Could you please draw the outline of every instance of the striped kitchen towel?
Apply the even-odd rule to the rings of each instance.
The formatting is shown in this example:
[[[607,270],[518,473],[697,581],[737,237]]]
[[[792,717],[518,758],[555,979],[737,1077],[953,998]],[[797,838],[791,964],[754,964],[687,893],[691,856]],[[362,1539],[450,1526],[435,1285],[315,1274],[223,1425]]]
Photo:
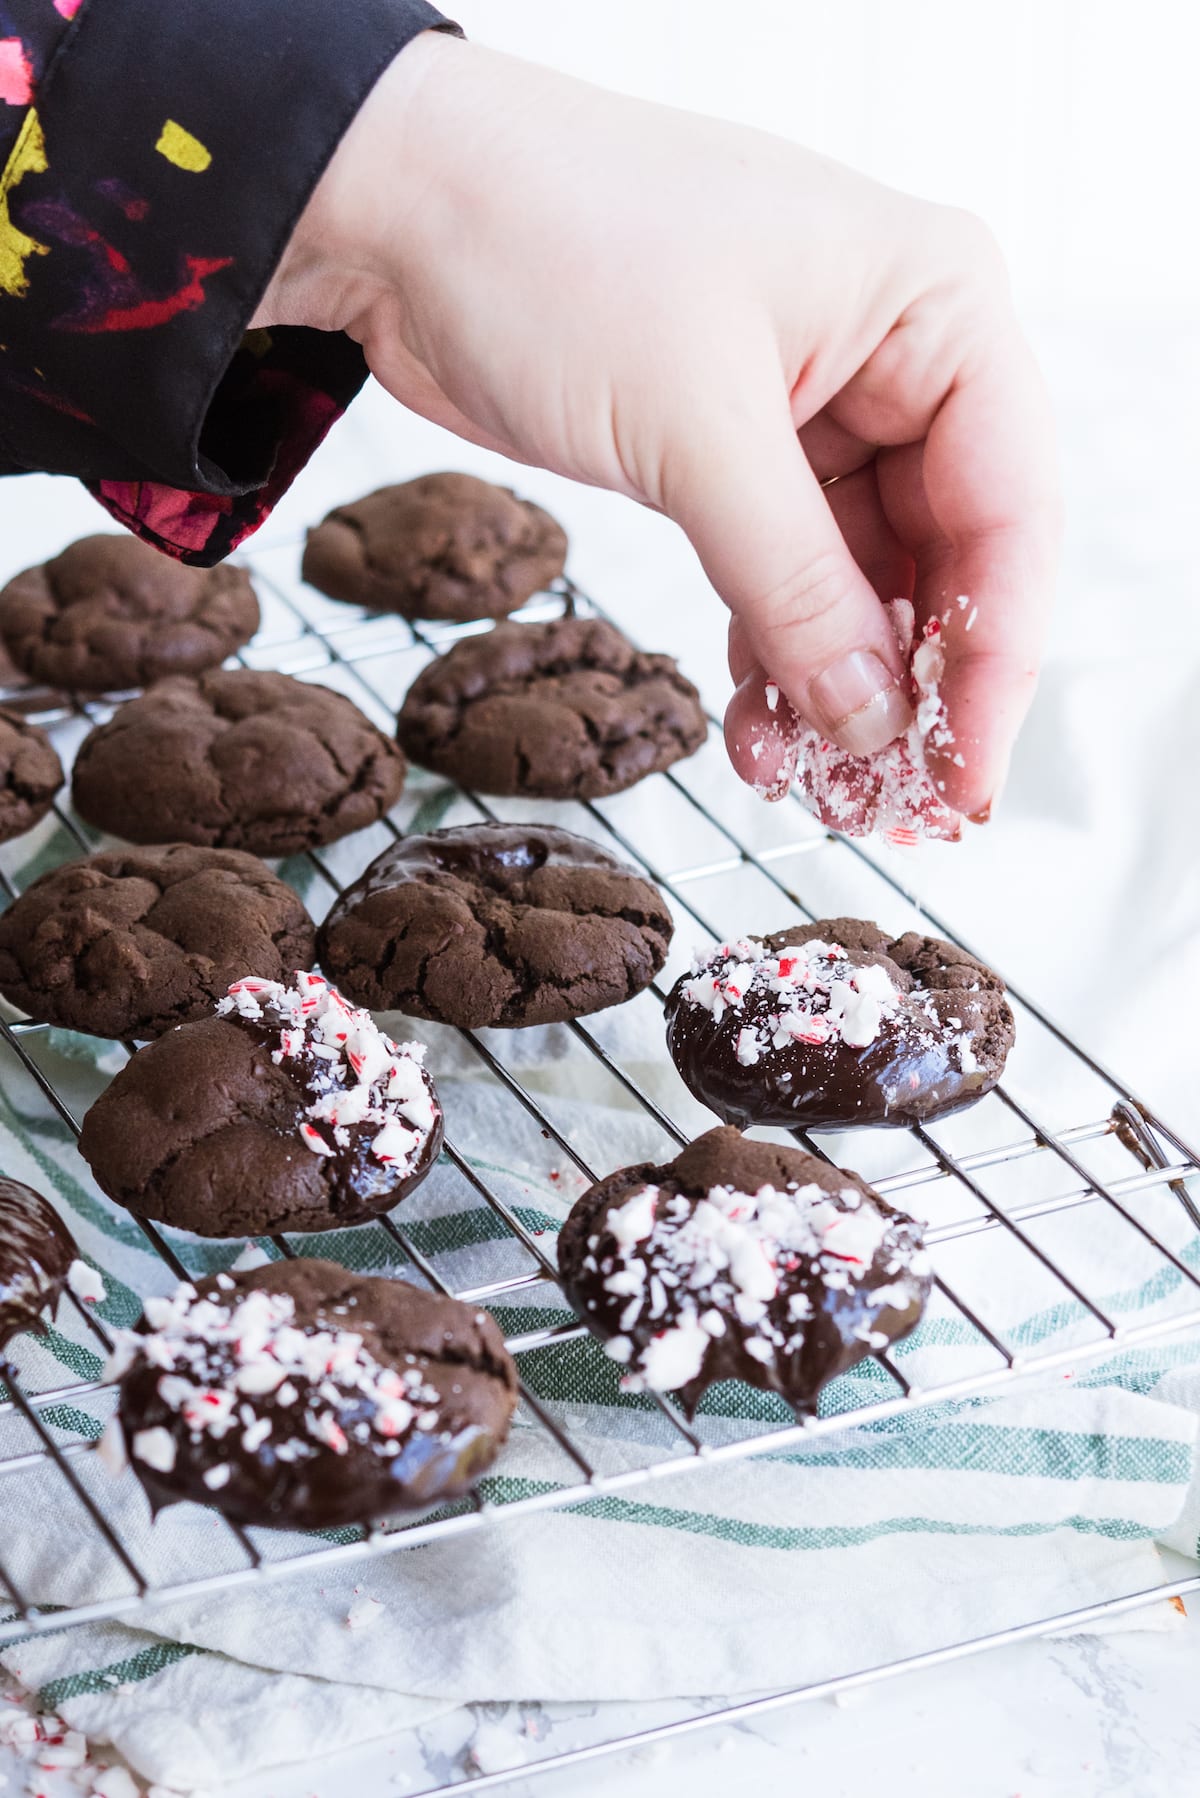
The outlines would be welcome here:
[[[77,1727],[116,1744],[145,1776],[184,1790],[363,1740],[462,1702],[492,1699],[620,1699],[751,1691],[837,1673],[1156,1582],[1158,1538],[1195,1549],[1196,1344],[1139,1350],[1072,1380],[1050,1374],[992,1401],[978,1399],[861,1426],[779,1453],[649,1481],[563,1511],[541,1510],[415,1550],[211,1594],[9,1647],[2,1663]],[[5,1171],[56,1193],[109,1290],[101,1312],[112,1324],[132,1321],[140,1294],[170,1285],[135,1226],[90,1186],[66,1130],[31,1089],[0,1096]],[[8,1473],[0,1490],[4,1561],[21,1589],[41,1603],[68,1605],[129,1591],[129,1580],[52,1469]],[[613,1365],[586,1339],[522,1357],[526,1380],[604,1472],[677,1454],[645,1400],[618,1393]],[[456,1133],[531,1229],[551,1235],[573,1195],[546,1142],[508,1147],[510,1112],[490,1086],[458,1075],[441,1083]],[[139,1563],[163,1582],[238,1564],[210,1514],[181,1506],[153,1525],[132,1476],[113,1483],[91,1456],[78,1459],[79,1474]],[[496,1218],[442,1165],[406,1224],[449,1281],[462,1287],[497,1270]],[[483,1490],[496,1506],[576,1482],[577,1472],[540,1430],[522,1425]],[[100,1372],[94,1346],[65,1310],[46,1340],[19,1344],[21,1371],[35,1389]],[[936,1309],[898,1354],[907,1371],[928,1381],[969,1369],[975,1349],[966,1326]],[[1014,1311],[1022,1295],[995,1291],[992,1317],[1034,1349],[1075,1341],[1088,1321],[1072,1303]],[[709,1441],[731,1440],[778,1414],[765,1396],[731,1385],[709,1395],[703,1423]],[[556,1114],[584,1155],[604,1164],[606,1143],[644,1127],[579,1098]],[[55,1080],[81,1103],[108,1051],[66,1037],[45,1046]],[[1180,1275],[1144,1283],[1091,1282],[1115,1314],[1144,1317],[1172,1304]],[[364,1267],[396,1270],[394,1246],[374,1228],[309,1245]],[[44,1413],[64,1441],[98,1435],[108,1403],[87,1397]],[[869,1362],[828,1391],[827,1409],[850,1409],[889,1385]],[[500,1308],[510,1329],[566,1318],[541,1293]],[[241,1245],[175,1242],[193,1271],[229,1263]],[[304,1539],[267,1537],[268,1559],[306,1547]],[[7,1419],[4,1453],[15,1452],[23,1424]],[[370,1628],[347,1626],[368,1595]]]

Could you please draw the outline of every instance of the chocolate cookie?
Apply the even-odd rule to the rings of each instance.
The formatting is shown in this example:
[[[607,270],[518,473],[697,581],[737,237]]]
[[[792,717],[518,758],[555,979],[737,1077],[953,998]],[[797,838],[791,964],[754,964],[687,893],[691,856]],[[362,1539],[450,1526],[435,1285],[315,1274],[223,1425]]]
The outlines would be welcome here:
[[[303,578],[330,596],[412,619],[466,621],[507,615],[562,573],[568,544],[564,531],[548,513],[504,488],[463,473],[438,473],[381,489],[349,505],[337,508],[308,533],[302,567]]]
[[[210,1237],[255,1236],[280,1231],[308,1232],[364,1222],[392,1208],[425,1177],[441,1149],[442,1115],[433,1084],[423,1068],[424,1045],[397,1045],[315,973],[297,973],[291,986],[253,977],[235,983],[213,1017],[176,1027],[136,1053],[85,1115],[79,1146],[102,1189],[132,1212]]]
[[[893,940],[871,923],[841,917],[721,945],[676,983],[667,1002],[667,1041],[674,1061],[691,1092],[729,1124],[837,1128],[855,1125],[906,1125],[955,1112],[985,1095],[1000,1079],[1016,1028],[1000,977],[952,943],[914,933]]]
[[[259,623],[259,606],[247,572],[227,564],[204,570],[183,565],[130,535],[85,536],[48,562],[20,573],[0,593],[0,633],[15,665],[40,682],[81,692],[100,692],[145,686],[167,675],[196,674],[217,665],[254,635]]]
[[[96,827],[138,843],[177,840],[279,857],[334,840],[377,821],[400,796],[406,766],[397,748],[342,694],[280,674],[240,670],[214,670],[198,678],[164,680],[124,706],[85,739],[73,768],[73,794],[77,811]]]
[[[121,1334],[114,1371],[120,1374],[119,1424],[131,1462],[155,1510],[188,1498],[214,1507],[242,1524],[305,1530],[346,1526],[461,1495],[491,1466],[507,1436],[517,1396],[517,1370],[491,1317],[473,1307],[394,1279],[355,1275],[327,1261],[297,1258],[239,1275],[220,1274],[198,1287],[183,1284],[172,1299],[148,1299],[141,1328]]]
[[[643,1165],[618,1171],[580,1196],[558,1240],[559,1265],[570,1300],[610,1356],[627,1368],[623,1390],[678,1390],[690,1416],[709,1385],[732,1377],[779,1394],[800,1413],[813,1412],[821,1386],[869,1354],[909,1334],[921,1316],[933,1278],[917,1223],[890,1207],[858,1177],[796,1149],[748,1140],[729,1127],[709,1131],[665,1166]]]
[[[142,1039],[157,1036],[174,1025],[210,1015],[233,981],[246,972],[276,980],[314,961],[314,927],[297,894],[255,857],[236,850],[208,849],[180,843],[141,849],[104,851],[42,874],[0,917],[0,994],[41,1022],[109,1037]]]
[[[321,965],[352,999],[373,1009],[394,1009],[468,1028],[521,1026],[564,1021],[624,1002],[651,982],[665,960],[674,924],[657,889],[595,843],[554,827],[486,823],[409,837],[386,849],[334,906],[319,934]]]
[[[405,699],[398,721],[398,738],[411,759],[465,786],[490,794],[587,799],[615,793],[695,752],[707,736],[698,693],[669,656],[639,652],[608,622],[572,617],[535,624],[508,622],[461,641],[422,670]]]
[[[50,1203],[32,1188],[0,1174],[0,1350],[18,1332],[44,1329],[43,1312],[54,1311],[79,1252],[71,1235]]]
[[[8,841],[31,829],[49,810],[64,779],[62,765],[46,733],[14,711],[0,708],[0,842]]]

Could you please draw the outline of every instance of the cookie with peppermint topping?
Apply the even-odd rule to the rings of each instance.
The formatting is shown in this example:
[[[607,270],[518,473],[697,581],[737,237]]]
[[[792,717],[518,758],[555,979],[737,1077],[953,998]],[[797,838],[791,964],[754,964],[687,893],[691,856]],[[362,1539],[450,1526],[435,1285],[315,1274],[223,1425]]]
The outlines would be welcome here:
[[[861,1178],[797,1149],[747,1139],[730,1126],[709,1131],[667,1164],[626,1167],[593,1186],[577,1201],[558,1238],[558,1257],[564,1288],[583,1321],[621,1368],[624,1391],[677,1391],[690,1417],[709,1385],[732,1378],[781,1396],[801,1415],[814,1411],[821,1386],[864,1358],[909,1334],[923,1313],[933,1277],[918,1223],[885,1203]]]
[[[961,948],[938,938],[912,933],[894,939],[866,920],[837,918],[720,944],[675,983],[666,1005],[668,1047],[689,1090],[728,1124],[841,1129],[856,1125],[908,1125],[958,1111],[988,1093],[1001,1076],[1015,1035],[1014,1017],[1000,977]]]
[[[120,1332],[107,1376],[120,1382],[119,1408],[101,1443],[101,1455],[113,1473],[130,1463],[156,1510],[186,1498],[215,1507],[242,1524],[307,1529],[345,1526],[462,1495],[491,1466],[507,1436],[517,1397],[517,1372],[494,1319],[476,1308],[396,1279],[355,1275],[327,1261],[297,1257],[241,1274],[220,1274],[198,1286],[183,1283],[171,1298],[150,1298],[138,1329]]]
[[[0,1353],[10,1338],[22,1331],[44,1332],[43,1313],[53,1313],[74,1268],[84,1268],[70,1232],[48,1200],[33,1188],[0,1174]]]
[[[212,1237],[315,1231],[364,1222],[392,1208],[426,1176],[440,1151],[444,1124],[434,1085],[423,1065],[424,1045],[395,1043],[317,972],[296,971],[290,984],[250,976],[235,982],[210,1018],[179,1026],[138,1051],[86,1114],[79,1146],[103,1190],[136,1214]]]

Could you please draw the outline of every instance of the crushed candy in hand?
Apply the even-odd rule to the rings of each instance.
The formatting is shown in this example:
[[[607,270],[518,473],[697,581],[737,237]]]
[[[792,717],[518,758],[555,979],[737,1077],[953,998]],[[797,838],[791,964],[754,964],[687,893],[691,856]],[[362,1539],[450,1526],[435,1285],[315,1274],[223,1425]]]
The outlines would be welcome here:
[[[896,599],[885,605],[900,648],[910,666],[914,718],[906,733],[878,752],[865,757],[846,752],[809,725],[794,711],[773,681],[767,684],[766,701],[771,717],[750,752],[758,759],[768,734],[777,753],[770,759],[779,771],[776,779],[755,789],[768,799],[780,798],[795,780],[802,798],[824,825],[855,837],[879,834],[897,846],[910,846],[923,837],[956,842],[961,835],[962,817],[943,800],[926,765],[926,747],[949,753],[955,742],[938,688],[945,667],[940,621],[930,618],[914,646],[914,610],[909,600]]]

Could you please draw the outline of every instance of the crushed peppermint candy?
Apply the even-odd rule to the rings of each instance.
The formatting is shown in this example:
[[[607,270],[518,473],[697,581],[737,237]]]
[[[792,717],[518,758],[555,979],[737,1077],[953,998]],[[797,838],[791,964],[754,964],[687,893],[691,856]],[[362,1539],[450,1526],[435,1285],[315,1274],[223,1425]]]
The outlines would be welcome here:
[[[253,1287],[227,1299],[200,1295],[191,1283],[182,1283],[171,1298],[154,1297],[145,1301],[145,1330],[120,1330],[105,1378],[120,1379],[138,1368],[157,1369],[156,1396],[179,1421],[175,1430],[159,1425],[132,1434],[131,1456],[156,1472],[171,1473],[184,1438],[253,1456],[264,1453],[279,1463],[310,1459],[325,1449],[344,1456],[353,1442],[386,1459],[396,1456],[412,1431],[433,1432],[441,1423],[441,1397],[415,1364],[402,1370],[382,1364],[365,1348],[362,1334],[338,1327],[298,1324],[292,1295]],[[201,1475],[209,1491],[220,1491],[232,1477],[232,1462],[221,1458]]]
[[[907,847],[922,837],[956,842],[962,833],[962,816],[946,803],[926,764],[930,747],[962,766],[939,687],[945,671],[941,620],[931,617],[915,642],[915,615],[910,601],[896,598],[885,606],[902,655],[909,666],[914,715],[907,732],[881,750],[865,758],[843,750],[798,716],[774,683],[767,683],[765,702],[770,715],[761,726],[762,743],[771,747],[776,775],[758,789],[765,798],[780,798],[795,780],[806,803],[823,824],[852,836],[878,834]]]
[[[169,1473],[174,1469],[177,1453],[177,1445],[169,1430],[163,1426],[157,1426],[134,1433],[132,1443],[133,1457],[158,1472]]]
[[[92,1798],[140,1798],[139,1788],[132,1776],[125,1768],[112,1764],[94,1778],[91,1787]]]
[[[816,939],[771,953],[760,939],[746,938],[719,945],[708,957],[696,962],[693,976],[681,984],[684,1001],[711,1013],[716,1024],[728,1013],[741,1013],[752,994],[759,1003],[737,1034],[736,1057],[743,1066],[755,1066],[765,1054],[797,1044],[867,1046],[877,1038],[883,1023],[897,1008],[901,995],[884,968],[874,963],[860,966],[851,961],[844,946]]]
[[[101,1464],[110,1477],[117,1478],[126,1470],[128,1463],[124,1433],[117,1417],[113,1415],[108,1420],[96,1445],[96,1451]]]
[[[353,1631],[369,1628],[378,1622],[386,1610],[386,1606],[380,1601],[368,1596],[360,1596],[350,1605],[345,1621],[347,1628]]]
[[[369,1012],[352,1005],[317,972],[298,970],[291,986],[251,976],[233,983],[216,1011],[277,1030],[279,1039],[271,1058],[277,1065],[298,1064],[312,1096],[299,1121],[299,1137],[313,1154],[328,1158],[353,1148],[357,1133],[370,1132],[369,1154],[381,1167],[403,1175],[418,1164],[439,1118],[432,1082],[423,1069],[424,1045],[413,1041],[399,1046],[380,1030]]]
[[[818,1311],[837,1315],[826,1294],[847,1294],[848,1336],[868,1350],[885,1346],[894,1337],[873,1326],[882,1311],[913,1312],[923,1299],[931,1269],[917,1227],[909,1218],[884,1213],[853,1186],[832,1194],[812,1183],[780,1189],[766,1184],[754,1195],[718,1185],[699,1199],[651,1185],[639,1189],[607,1215],[583,1268],[600,1277],[618,1329],[603,1343],[607,1354],[627,1369],[620,1382],[623,1391],[678,1390],[700,1380],[709,1351],[717,1344],[730,1351],[711,1378],[730,1377],[733,1352],[772,1372],[803,1350],[808,1323]],[[754,1377],[742,1360],[742,1377]]]
[[[230,1273],[248,1272],[270,1264],[271,1258],[258,1244],[250,1242],[230,1265]]]
[[[102,1303],[107,1295],[102,1275],[93,1267],[80,1258],[76,1258],[71,1264],[67,1274],[67,1283],[74,1296],[82,1302],[94,1304]]]

